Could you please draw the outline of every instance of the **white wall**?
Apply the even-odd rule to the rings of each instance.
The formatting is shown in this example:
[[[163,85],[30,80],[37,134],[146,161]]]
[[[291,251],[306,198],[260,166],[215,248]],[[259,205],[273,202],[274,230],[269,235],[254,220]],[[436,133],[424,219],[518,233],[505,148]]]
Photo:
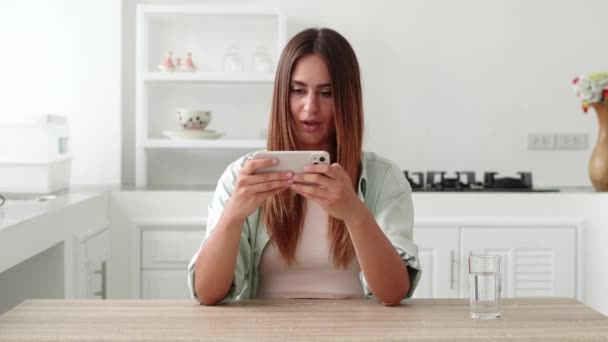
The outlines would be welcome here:
[[[576,75],[605,70],[608,45],[601,42],[608,2],[603,0],[457,0],[414,0],[302,1],[260,0],[256,3],[275,5],[286,13],[289,36],[308,26],[328,26],[336,29],[348,38],[358,54],[363,74],[366,117],[366,148],[380,153],[394,160],[405,170],[493,170],[505,173],[527,170],[534,172],[536,185],[590,185],[587,175],[587,162],[598,133],[595,114],[582,115],[580,103],[571,90],[571,81]],[[134,183],[133,157],[133,111],[134,10],[137,3],[169,3],[164,0],[149,1],[129,0],[124,3],[124,41],[123,60],[125,73],[123,113],[123,182]],[[589,133],[590,147],[582,151],[527,151],[528,132],[567,133]],[[212,182],[228,161],[241,152],[214,159],[217,164],[209,165],[207,154],[200,154],[201,162],[188,167],[201,168],[193,173],[209,175],[205,180]],[[167,163],[165,159],[152,157],[149,169],[154,173]],[[181,1],[187,3],[208,3],[212,1]],[[182,177],[178,181],[189,181]]]
[[[507,173],[522,170],[534,171],[537,185],[590,185],[586,175],[588,158],[597,134],[595,114],[581,115],[578,101],[570,89],[570,81],[577,74],[604,70],[608,46],[600,43],[608,2],[601,0],[544,0],[528,1],[520,0],[396,1],[306,1],[257,0],[262,4],[274,5],[286,11],[290,35],[308,26],[328,26],[339,30],[351,41],[359,56],[363,73],[367,125],[366,147],[395,160],[406,170],[494,170]],[[72,179],[73,184],[120,182],[122,141],[122,182],[129,184],[134,180],[133,60],[134,10],[137,3],[163,3],[167,0],[146,1],[4,0],[0,5],[0,62],[4,67],[0,83],[0,116],[53,112],[67,114],[71,126],[74,157]],[[529,132],[580,132],[589,134],[591,143],[586,151],[527,151],[526,138]],[[203,183],[212,183],[227,162],[242,152],[205,156],[197,166],[205,169]],[[158,169],[165,159],[152,157],[150,169]],[[201,181],[180,178],[176,181]],[[125,101],[121,108],[121,93]]]
[[[18,116],[27,114],[50,113],[63,114],[67,116],[71,132],[73,160],[72,167],[72,184],[120,184],[121,124],[120,120],[121,82],[121,0],[2,0],[0,4],[0,64],[2,68],[0,79],[0,116]]]

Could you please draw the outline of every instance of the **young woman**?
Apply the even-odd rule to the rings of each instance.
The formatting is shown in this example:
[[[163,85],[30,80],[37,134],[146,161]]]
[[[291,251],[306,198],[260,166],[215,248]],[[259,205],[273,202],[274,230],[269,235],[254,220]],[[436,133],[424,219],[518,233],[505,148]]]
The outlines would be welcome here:
[[[329,151],[333,165],[312,165],[302,174],[283,172],[253,174],[256,169],[269,166],[277,161],[270,159],[251,160],[248,154],[230,165],[220,178],[209,211],[206,234],[200,248],[189,265],[189,284],[192,296],[205,306],[228,302],[238,298],[360,298],[373,295],[386,305],[398,305],[402,299],[411,296],[420,276],[417,248],[412,242],[413,212],[410,186],[397,165],[375,154],[362,151],[363,125],[363,110],[359,67],[354,51],[344,37],[331,29],[308,29],[297,34],[287,44],[279,61],[275,82],[267,150],[322,150]]]

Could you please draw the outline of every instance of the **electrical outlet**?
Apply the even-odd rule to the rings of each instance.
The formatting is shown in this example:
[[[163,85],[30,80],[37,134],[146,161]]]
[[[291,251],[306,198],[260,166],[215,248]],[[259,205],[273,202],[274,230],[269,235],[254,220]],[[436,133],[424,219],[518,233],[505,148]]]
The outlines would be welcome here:
[[[528,150],[551,150],[555,149],[555,135],[547,133],[528,133]]]
[[[561,134],[556,134],[556,148],[562,150],[582,150],[587,149],[588,145],[588,134],[584,133],[565,133]]]

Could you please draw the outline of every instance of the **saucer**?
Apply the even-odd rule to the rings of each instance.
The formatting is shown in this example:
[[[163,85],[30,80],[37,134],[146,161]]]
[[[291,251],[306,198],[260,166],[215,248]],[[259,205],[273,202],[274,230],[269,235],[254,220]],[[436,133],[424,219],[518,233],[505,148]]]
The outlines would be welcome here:
[[[224,135],[224,132],[218,132],[214,130],[194,130],[184,129],[180,130],[166,130],[161,133],[170,139],[177,140],[205,139],[217,139]]]

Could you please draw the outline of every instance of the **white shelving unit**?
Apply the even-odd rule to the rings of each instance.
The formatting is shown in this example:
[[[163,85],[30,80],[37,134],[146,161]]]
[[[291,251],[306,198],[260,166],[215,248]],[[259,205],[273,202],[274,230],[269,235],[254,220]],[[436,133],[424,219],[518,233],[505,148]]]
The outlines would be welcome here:
[[[153,149],[228,149],[251,150],[264,148],[266,143],[259,133],[265,126],[270,108],[272,84],[274,80],[274,72],[255,72],[251,59],[252,51],[261,46],[267,51],[275,67],[286,40],[286,17],[277,9],[255,6],[230,4],[226,5],[141,5],[137,6],[136,66],[136,186],[147,185],[147,153]],[[209,109],[214,112],[209,128],[214,130],[214,123],[226,130],[229,122],[234,132],[215,140],[171,140],[161,135],[162,130],[174,128],[179,129],[174,109],[191,107]],[[194,64],[199,68],[194,72],[161,72],[156,69],[168,51],[173,51],[174,57],[184,57],[187,52],[192,52]],[[223,59],[227,49],[232,46],[238,46],[243,62],[243,72],[226,72],[222,69]]]

